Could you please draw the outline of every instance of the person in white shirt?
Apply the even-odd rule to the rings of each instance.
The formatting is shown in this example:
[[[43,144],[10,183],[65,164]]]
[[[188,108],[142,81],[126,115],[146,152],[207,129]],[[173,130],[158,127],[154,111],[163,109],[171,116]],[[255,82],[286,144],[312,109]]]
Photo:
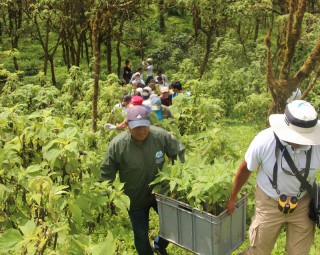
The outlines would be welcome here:
[[[131,100],[131,95],[124,95],[120,103],[116,104],[113,109],[112,112],[114,112],[118,109],[120,108],[122,113],[125,114],[127,111],[127,107]]]
[[[130,80],[130,83],[134,80],[138,81],[136,82],[139,83],[143,84],[144,87],[145,85],[145,83],[143,77],[143,68],[141,67],[140,66],[137,70],[132,76]]]
[[[148,58],[146,62],[145,63],[145,68],[147,77],[145,83],[147,86],[152,78],[153,80],[153,71],[154,67],[153,66],[153,62],[152,58]]]
[[[167,76],[164,74],[163,73],[162,69],[158,69],[156,73],[158,75],[155,78],[156,83],[159,84],[160,79],[161,81],[162,82],[163,80],[163,84],[161,83],[161,86],[163,86],[163,85],[167,87],[169,88],[169,82]]]
[[[151,101],[150,96],[151,94],[148,89],[143,89],[143,91],[141,95],[143,99],[142,105],[146,106],[149,111],[151,111]]]
[[[255,214],[249,230],[249,236],[250,243],[243,254],[270,254],[284,225],[286,229],[286,252],[291,255],[308,254],[314,239],[315,229],[315,223],[309,217],[309,209],[310,197],[306,189],[298,179],[288,163],[290,157],[302,177],[312,184],[316,173],[320,167],[320,124],[316,110],[310,103],[302,100],[296,100],[286,105],[285,114],[272,114],[269,118],[271,127],[262,131],[253,139],[237,172],[229,199],[226,205],[229,214],[232,214],[236,206],[237,196],[252,172],[258,169],[256,180]]]

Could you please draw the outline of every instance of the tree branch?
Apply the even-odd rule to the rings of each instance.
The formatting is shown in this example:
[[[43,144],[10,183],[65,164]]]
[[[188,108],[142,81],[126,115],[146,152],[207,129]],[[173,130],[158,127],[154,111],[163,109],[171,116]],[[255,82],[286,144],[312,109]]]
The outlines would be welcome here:
[[[320,60],[320,38],[318,38],[317,43],[314,50],[309,56],[303,65],[296,73],[292,79],[290,79],[290,83],[292,84],[296,84],[297,86],[302,83],[304,79],[310,75],[310,74],[315,68],[319,64]]]
[[[320,73],[320,65],[319,65],[313,77],[309,83],[308,86],[303,93],[301,97],[301,99],[305,99],[309,93],[314,87],[318,77],[319,77]]]
[[[286,43],[286,47],[284,59],[282,67],[280,74],[279,79],[284,80],[289,78],[290,72],[293,56],[294,58],[295,49],[298,41],[300,37],[302,23],[304,15],[308,2],[308,0],[299,0],[298,7],[296,5],[296,0],[290,0],[289,18],[288,21],[287,28]],[[297,9],[296,11],[294,10]]]

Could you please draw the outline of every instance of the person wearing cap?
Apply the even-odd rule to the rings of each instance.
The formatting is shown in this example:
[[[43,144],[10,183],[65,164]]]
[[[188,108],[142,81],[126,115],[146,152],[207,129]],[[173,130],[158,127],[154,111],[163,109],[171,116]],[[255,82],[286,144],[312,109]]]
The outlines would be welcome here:
[[[131,100],[127,106],[127,108],[131,108],[137,105],[142,105],[143,99],[141,96],[137,95],[136,95],[132,97]]]
[[[154,70],[153,64],[153,60],[152,58],[148,58],[143,64],[145,64],[146,75],[147,77],[145,83],[147,86],[152,78],[153,80],[153,68]]]
[[[137,81],[134,80],[130,82],[132,89],[130,94],[133,95],[137,94],[136,93],[137,87]]]
[[[164,73],[163,75],[163,71],[162,69],[158,69],[156,72],[156,76],[155,79],[158,84],[159,84],[160,80],[162,82],[160,83],[167,87],[169,88],[169,82],[167,77]]]
[[[149,212],[151,208],[157,211],[157,203],[150,184],[156,177],[157,173],[161,170],[165,162],[165,155],[174,161],[178,156],[180,161],[184,162],[184,153],[185,149],[175,137],[160,127],[151,126],[149,112],[142,106],[134,106],[128,110],[126,118],[128,125],[128,129],[117,136],[110,142],[103,161],[100,168],[102,179],[112,181],[115,179],[117,171],[119,174],[120,181],[124,183],[124,193],[130,197],[129,215],[134,235],[134,241],[137,252],[141,255],[152,255],[155,248],[161,254],[167,254],[166,249],[168,241],[160,237],[156,237],[154,243],[154,249],[150,244],[148,235],[149,229]]]
[[[131,85],[134,81],[135,83],[137,87],[137,88],[141,88],[145,87],[145,82],[143,81],[142,74],[141,74],[139,72],[135,73],[132,77],[134,77],[131,81]]]
[[[173,116],[170,110],[167,106],[161,104],[161,100],[160,98],[156,96],[151,99],[151,110],[156,113],[158,120],[160,121],[164,119],[173,118]]]
[[[126,119],[120,123],[116,125],[110,124],[111,123],[107,123],[104,125],[104,129],[109,130],[122,130],[126,129],[128,125],[127,126],[127,121]],[[136,95],[132,97],[131,98],[131,99],[129,103],[128,103],[126,107],[127,107],[125,113],[126,113],[128,109],[138,105],[142,105],[143,101],[143,98],[140,96]]]
[[[159,76],[156,81],[156,86],[159,87],[160,90],[162,87],[168,87],[169,89],[169,85],[166,85],[162,77],[160,76]]]
[[[160,89],[158,85],[157,87],[155,80],[153,79],[149,82],[149,86],[151,89],[153,94],[155,94],[159,96],[161,94],[161,90]]]
[[[142,97],[143,88],[139,87],[135,90],[134,95],[136,95]]]
[[[122,113],[123,113],[123,114],[127,112],[127,107],[131,100],[131,95],[124,95],[120,103],[116,104],[113,109],[112,112],[114,112],[118,109],[120,108]]]
[[[169,90],[169,88],[165,86],[164,86],[160,88],[161,92],[161,93],[159,97],[160,97],[161,101],[162,104],[166,106],[170,106],[172,105],[172,101],[171,96]]]
[[[147,86],[142,89],[148,91],[150,95],[154,93],[153,92],[150,86]]]
[[[148,110],[151,111],[151,101],[150,96],[151,94],[148,89],[143,89],[143,91],[141,95],[143,99],[143,100],[142,104],[146,107],[147,107]]]
[[[285,114],[273,114],[269,116],[270,127],[262,131],[253,139],[237,172],[229,199],[226,205],[226,208],[230,214],[235,210],[237,195],[253,171],[258,169],[256,180],[255,209],[255,214],[249,230],[249,239],[250,243],[243,254],[271,254],[278,236],[284,225],[286,229],[286,250],[289,255],[295,255],[309,254],[310,249],[314,239],[315,229],[315,225],[313,221],[308,218],[310,197],[306,190],[299,181],[289,165],[285,157],[284,151],[287,151],[301,175],[312,184],[316,173],[320,167],[320,124],[317,113],[313,106],[308,102],[301,100],[296,100],[286,105]],[[298,201],[294,210],[284,210],[280,198],[283,194],[289,199],[295,197]]]
[[[141,67],[140,66],[137,70],[132,76],[130,80],[130,84],[134,79],[137,83],[137,84],[141,83],[144,88],[145,84],[143,77],[143,68]]]

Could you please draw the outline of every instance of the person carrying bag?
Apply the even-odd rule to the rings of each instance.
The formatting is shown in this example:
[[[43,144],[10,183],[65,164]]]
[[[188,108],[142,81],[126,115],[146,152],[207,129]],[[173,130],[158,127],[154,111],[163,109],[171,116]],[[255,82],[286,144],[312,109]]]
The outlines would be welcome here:
[[[295,100],[287,105],[284,114],[273,114],[269,116],[270,127],[262,131],[252,140],[243,160],[238,169],[230,195],[225,207],[229,214],[233,213],[237,204],[237,196],[249,178],[252,172],[257,171],[256,180],[255,203],[255,213],[249,229],[249,243],[245,250],[242,254],[251,255],[271,255],[280,232],[285,228],[286,242],[286,251],[288,255],[294,255],[309,254],[315,236],[315,224],[319,225],[318,211],[314,209],[318,203],[318,195],[312,195],[317,189],[310,189],[314,182],[316,173],[320,168],[320,124],[317,111],[310,103],[302,100]]]
[[[299,171],[295,165],[286,148],[281,143],[278,138],[276,134],[275,135],[277,146],[283,154],[284,157],[290,167],[292,171],[300,182],[301,184],[301,188],[307,190],[311,198],[309,206],[309,218],[314,221],[317,227],[320,228],[320,196],[319,192],[320,192],[319,186],[320,185],[315,182],[311,185],[304,176],[301,175]],[[312,146],[311,146],[307,153],[306,166],[305,174],[307,172],[308,174],[310,167],[310,163],[312,150]]]

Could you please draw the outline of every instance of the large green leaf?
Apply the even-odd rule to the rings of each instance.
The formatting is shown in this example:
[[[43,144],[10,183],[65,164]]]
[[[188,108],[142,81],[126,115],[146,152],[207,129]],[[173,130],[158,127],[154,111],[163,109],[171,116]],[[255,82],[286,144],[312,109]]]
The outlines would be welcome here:
[[[71,141],[73,138],[74,137],[75,137],[77,133],[78,132],[76,127],[71,127],[66,129],[57,136],[64,139],[66,139],[67,141]]]
[[[111,232],[108,232],[108,235],[107,235],[105,240],[102,242],[101,243],[90,246],[87,250],[89,252],[93,255],[114,255],[115,253],[116,247],[113,236]]]
[[[43,157],[48,161],[50,162],[60,156],[61,153],[63,153],[63,150],[57,149],[52,149],[47,152],[43,153]]]
[[[19,227],[21,231],[25,237],[32,237],[33,234],[37,227],[34,221],[30,220],[23,226],[21,226]]]
[[[9,192],[10,193],[14,191],[10,189],[5,186],[6,185],[0,184],[0,195],[2,191],[3,192]]]
[[[27,173],[33,175],[34,177],[34,174],[38,173],[38,175],[40,175],[42,168],[40,164],[36,164],[38,165],[31,165],[27,167],[26,171]]]
[[[126,212],[128,209],[128,205],[121,200],[116,198],[116,199],[113,200],[114,205],[118,208],[124,213],[126,213]]]
[[[82,211],[80,207],[76,204],[72,204],[69,206],[69,210],[70,210],[72,214],[72,218],[74,219],[76,223],[81,224],[82,222]]]
[[[66,150],[72,153],[77,154],[78,152],[78,143],[76,142],[71,142],[71,143],[66,145],[64,148]]]
[[[24,238],[23,237],[18,230],[14,229],[10,229],[1,234],[0,237],[0,242],[1,252],[17,251],[22,247]]]

